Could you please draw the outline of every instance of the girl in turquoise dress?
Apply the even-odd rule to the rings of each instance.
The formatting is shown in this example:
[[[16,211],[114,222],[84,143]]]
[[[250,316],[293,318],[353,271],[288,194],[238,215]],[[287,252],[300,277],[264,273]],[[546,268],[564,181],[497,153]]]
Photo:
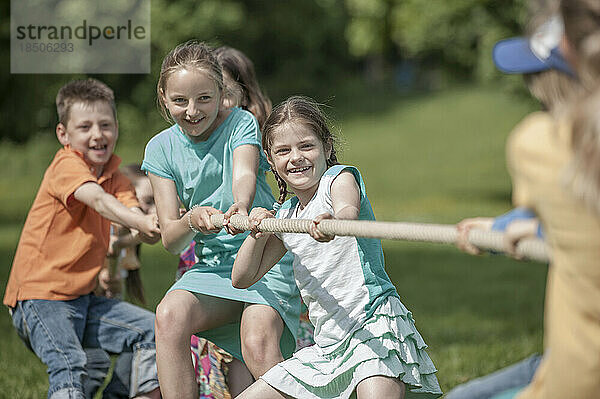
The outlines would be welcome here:
[[[302,298],[308,307],[310,320],[314,326],[315,345],[301,349],[290,358],[273,367],[237,398],[281,399],[289,397],[305,399],[334,398],[346,399],[355,394],[359,399],[372,398],[400,399],[405,398],[434,399],[442,394],[435,374],[436,370],[425,349],[426,345],[416,328],[411,313],[405,308],[385,271],[383,253],[380,240],[351,237],[336,237],[323,235],[316,227],[324,219],[346,219],[375,220],[360,173],[355,167],[338,165],[333,145],[333,138],[319,109],[311,100],[301,97],[292,97],[274,109],[264,125],[263,146],[280,186],[280,203],[284,200],[289,186],[296,195],[283,204],[275,217],[281,219],[313,219],[310,235],[293,233],[262,234],[255,228],[263,219],[275,216],[266,209],[254,208],[249,217],[253,232],[243,243],[236,258],[232,274],[233,284],[238,287],[251,287],[290,251],[294,257],[294,273]]]
[[[231,282],[231,269],[237,252],[246,235],[228,226],[226,221],[234,213],[246,214],[254,206],[271,207],[274,200],[264,175],[268,165],[261,150],[258,124],[252,114],[239,108],[227,109],[223,106],[223,82],[222,71],[210,47],[200,43],[188,42],[172,50],[163,61],[157,88],[159,103],[165,115],[176,123],[152,138],[147,145],[142,169],[147,172],[152,184],[164,247],[176,255],[194,239],[199,262],[173,285],[157,307],[156,320],[157,363],[162,395],[166,398],[192,398],[198,395],[189,349],[191,335],[196,334],[213,342],[230,353],[239,361],[230,364],[230,390],[234,396],[253,380],[248,369],[256,378],[293,351],[299,315],[299,293],[294,281],[290,258],[283,259],[251,289],[235,289]],[[225,212],[226,231],[216,229],[209,219],[211,215]],[[180,201],[188,211],[182,216],[178,213]]]

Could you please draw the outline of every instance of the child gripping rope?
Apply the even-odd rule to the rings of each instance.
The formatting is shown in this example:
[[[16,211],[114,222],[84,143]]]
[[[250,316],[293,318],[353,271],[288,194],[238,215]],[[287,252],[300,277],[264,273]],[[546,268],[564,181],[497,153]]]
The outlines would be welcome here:
[[[308,98],[292,97],[274,109],[264,125],[263,146],[269,162],[279,184],[281,208],[275,217],[282,219],[313,219],[310,235],[289,233],[261,233],[255,228],[262,220],[274,217],[272,212],[263,208],[254,208],[249,216],[252,233],[244,241],[234,263],[232,282],[237,287],[252,287],[288,251],[294,255],[294,275],[302,297],[308,308],[310,319],[315,328],[315,345],[301,349],[291,358],[276,365],[238,397],[243,398],[283,398],[287,395],[296,398],[349,398],[355,391],[358,398],[374,397],[397,398],[435,398],[442,395],[435,374],[435,368],[425,350],[426,345],[415,327],[411,314],[400,301],[396,290],[385,271],[382,248],[379,240],[329,236],[320,232],[316,226],[325,219],[346,219],[375,220],[360,173],[355,168],[338,164],[334,146],[334,139],[319,108]],[[285,202],[288,187],[294,191],[295,196]]]

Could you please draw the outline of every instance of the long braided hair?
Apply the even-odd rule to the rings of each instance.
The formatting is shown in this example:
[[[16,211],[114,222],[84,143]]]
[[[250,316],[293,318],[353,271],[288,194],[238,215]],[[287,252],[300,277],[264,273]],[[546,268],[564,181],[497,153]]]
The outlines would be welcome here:
[[[326,161],[327,167],[339,164],[336,153],[335,147],[337,140],[329,128],[327,119],[320,107],[315,101],[307,97],[301,96],[292,96],[280,104],[275,107],[265,122],[262,129],[262,146],[270,161],[271,157],[270,152],[274,136],[278,128],[288,123],[296,122],[304,125],[311,129],[323,143],[324,148],[331,148],[331,154]],[[288,195],[287,185],[284,181],[273,168],[271,168],[279,188],[280,195],[276,202],[282,205]]]

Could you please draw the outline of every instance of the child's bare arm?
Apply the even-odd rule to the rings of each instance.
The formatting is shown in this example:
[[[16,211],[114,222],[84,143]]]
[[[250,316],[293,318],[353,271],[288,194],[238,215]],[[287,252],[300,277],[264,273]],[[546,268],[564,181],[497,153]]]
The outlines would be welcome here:
[[[247,145],[242,145],[236,148],[233,153],[233,162],[232,191],[234,203],[224,214],[224,226],[230,234],[237,234],[243,232],[228,225],[229,217],[236,213],[247,215],[252,205],[256,191],[256,180],[258,171],[259,159],[259,151],[258,147],[249,144]]]
[[[333,240],[334,236],[327,235],[320,232],[317,227],[320,222],[325,219],[358,219],[360,211],[360,189],[353,174],[345,171],[336,177],[331,186],[332,208],[333,206],[334,215],[327,213],[322,214],[316,217],[313,221],[310,233],[313,238],[320,242],[327,242]]]
[[[190,222],[192,227],[205,234],[219,231],[210,220],[210,215],[222,212],[211,207],[198,207],[191,209],[181,216],[180,214],[178,198],[175,183],[171,180],[150,173],[148,174],[152,186],[155,200],[158,217],[161,227],[161,236],[164,247],[171,253],[177,254],[187,247],[196,234],[190,227]]]
[[[360,189],[354,175],[351,172],[345,171],[339,174],[332,183],[331,188],[332,205],[334,212],[334,217],[337,219],[358,219],[360,211]]]
[[[142,215],[135,212],[125,206],[114,196],[105,192],[101,186],[93,182],[88,182],[83,184],[75,190],[74,197],[79,201],[87,205],[95,210],[102,216],[109,220],[130,228],[135,229],[150,237],[158,236],[160,233],[157,222],[157,218],[153,215]]]
[[[284,256],[287,251],[281,240],[271,233],[261,233],[256,230],[256,227],[263,218],[273,217],[271,213],[265,209],[261,208],[254,208],[249,217],[252,232],[245,240],[239,250],[235,260],[232,272],[232,285],[237,288],[245,288],[249,287],[259,280]]]

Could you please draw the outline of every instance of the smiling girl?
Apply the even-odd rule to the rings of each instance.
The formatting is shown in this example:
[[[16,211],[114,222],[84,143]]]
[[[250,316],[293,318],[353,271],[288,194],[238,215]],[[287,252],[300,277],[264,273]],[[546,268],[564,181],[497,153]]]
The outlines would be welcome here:
[[[273,214],[265,209],[254,208],[249,215],[252,234],[246,238],[235,260],[232,276],[233,284],[238,287],[251,287],[289,251],[294,255],[294,273],[302,298],[308,307],[310,320],[315,327],[315,345],[300,350],[291,358],[275,366],[238,397],[267,399],[291,396],[295,398],[348,398],[355,392],[359,398],[436,398],[442,395],[435,374],[436,370],[425,350],[426,346],[415,326],[410,312],[405,308],[385,271],[382,247],[380,240],[351,237],[335,237],[322,234],[317,228],[322,219],[348,219],[375,220],[360,173],[356,168],[338,164],[333,144],[334,140],[323,115],[315,103],[305,97],[292,97],[273,110],[264,126],[263,147],[280,186],[280,203],[285,200],[288,185],[296,196],[283,203],[276,217],[280,219],[314,219],[310,235],[290,233],[260,233],[256,228],[264,218],[272,218]]]
[[[190,353],[190,336],[196,333],[232,354],[237,360],[230,364],[230,390],[233,397],[251,382],[252,378],[241,361],[242,357],[253,376],[258,377],[294,349],[299,313],[299,294],[293,279],[290,257],[277,264],[253,289],[234,289],[231,282],[231,271],[236,254],[246,235],[227,226],[227,219],[234,213],[246,214],[254,206],[270,207],[275,202],[264,176],[268,166],[260,147],[260,132],[256,120],[252,114],[239,108],[228,109],[223,106],[223,80],[222,71],[211,48],[201,43],[189,42],[177,47],[168,54],[162,64],[157,90],[158,100],[164,116],[176,123],[152,138],[147,145],[142,169],[147,171],[152,185],[165,248],[177,255],[193,238],[199,261],[174,284],[158,306],[156,318],[157,363],[163,398],[192,398],[198,395]],[[210,221],[210,215],[225,212],[227,231],[217,229]],[[185,206],[187,212],[180,217],[179,202]]]

